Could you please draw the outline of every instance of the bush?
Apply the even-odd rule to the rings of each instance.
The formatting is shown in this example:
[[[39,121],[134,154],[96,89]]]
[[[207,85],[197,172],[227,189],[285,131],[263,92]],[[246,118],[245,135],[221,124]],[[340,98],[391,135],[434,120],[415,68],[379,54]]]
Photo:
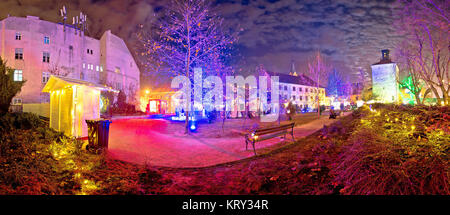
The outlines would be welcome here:
[[[37,128],[41,126],[43,126],[44,122],[35,114],[31,113],[6,113],[5,115],[1,116],[0,117],[0,132],[6,132],[12,129],[28,129]]]
[[[444,130],[443,123],[448,127],[448,108],[428,107],[414,107],[378,105],[372,105],[372,112],[367,108],[360,109],[353,115],[361,117],[355,130],[352,134],[342,152],[336,160],[331,174],[335,176],[334,184],[342,185],[341,194],[355,194],[362,195],[370,194],[387,195],[450,194],[449,177],[450,173],[448,152],[450,147],[450,137],[449,132]],[[429,127],[438,128],[430,131]]]
[[[25,81],[14,81],[14,70],[11,68],[6,66],[6,62],[2,60],[1,56],[0,59],[0,112],[0,116],[6,114],[8,111],[12,100],[16,95],[16,94],[20,92],[23,85],[24,85]]]

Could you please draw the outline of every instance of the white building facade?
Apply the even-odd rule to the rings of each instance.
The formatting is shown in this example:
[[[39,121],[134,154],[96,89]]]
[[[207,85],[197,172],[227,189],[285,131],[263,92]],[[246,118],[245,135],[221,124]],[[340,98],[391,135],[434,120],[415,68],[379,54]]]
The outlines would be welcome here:
[[[326,100],[325,88],[321,86],[317,87],[316,83],[308,77],[302,74],[298,75],[294,74],[292,75],[277,73],[268,72],[268,76],[279,76],[279,85],[280,103],[283,104],[290,102],[297,106],[298,109],[310,111],[317,108],[317,96],[319,97],[319,101],[320,105],[330,106],[330,104]]]
[[[389,50],[382,50],[382,58],[378,63],[371,65],[372,73],[372,88],[374,100],[379,102],[386,103],[399,103],[399,92],[398,81],[397,83],[399,73],[399,69],[396,63],[392,62],[389,56]]]
[[[24,112],[33,112],[45,116],[49,116],[49,98],[48,93],[42,93],[41,91],[51,75],[61,76],[109,86],[114,89],[124,91],[127,96],[127,102],[135,104],[138,108],[140,80],[140,71],[131,53],[122,39],[107,31],[98,39],[86,36],[83,32],[73,26],[45,21],[33,16],[25,17],[9,17],[0,21],[0,57],[7,61],[7,66],[13,68],[15,81],[27,80],[21,91],[13,100],[13,105],[21,105]]]

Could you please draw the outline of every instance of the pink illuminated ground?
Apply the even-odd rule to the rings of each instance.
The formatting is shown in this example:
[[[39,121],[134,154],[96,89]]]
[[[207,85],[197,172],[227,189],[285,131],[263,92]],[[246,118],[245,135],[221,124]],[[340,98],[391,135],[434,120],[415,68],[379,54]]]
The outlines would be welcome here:
[[[129,162],[141,164],[147,164],[156,166],[177,167],[201,167],[234,161],[250,157],[254,155],[249,145],[249,150],[245,150],[245,141],[241,133],[242,131],[226,129],[226,135],[200,135],[204,132],[208,133],[209,130],[216,132],[222,129],[217,129],[218,124],[199,124],[199,133],[191,135],[184,135],[182,123],[175,123],[161,119],[143,119],[125,119],[113,120],[110,128],[109,153],[113,158]],[[334,120],[329,120],[327,116],[323,116],[322,118],[297,127],[294,131],[296,139],[304,137],[322,128],[324,124],[330,124]],[[286,144],[291,144],[292,140],[284,141],[279,138],[273,138],[256,144],[257,153],[263,153],[280,147]],[[226,125],[233,124],[233,120],[229,120]],[[247,123],[250,127],[251,122]]]

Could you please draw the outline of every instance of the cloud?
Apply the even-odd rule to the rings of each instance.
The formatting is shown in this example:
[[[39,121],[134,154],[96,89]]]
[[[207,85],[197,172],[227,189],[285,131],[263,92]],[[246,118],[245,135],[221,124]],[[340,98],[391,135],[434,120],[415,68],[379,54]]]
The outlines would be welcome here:
[[[366,69],[379,59],[381,49],[388,48],[392,49],[395,42],[398,38],[395,29],[392,25],[393,19],[392,9],[396,7],[395,1],[391,0],[260,0],[216,0],[217,10],[230,26],[241,26],[244,30],[237,45],[243,58],[240,66],[246,69],[253,68],[256,64],[264,63],[269,69],[284,73],[289,70],[291,60],[296,61],[296,67],[300,70],[305,69],[305,62],[315,51],[320,50],[330,63],[349,75],[357,72],[358,67]],[[113,33],[123,38],[129,46],[133,47],[138,24],[153,22],[168,1],[154,0],[141,1],[137,0],[86,0],[68,1],[46,0],[1,0],[0,5],[0,18],[4,18],[9,14],[15,16],[34,15],[50,21],[57,22],[61,20],[58,14],[59,8],[66,4],[70,17],[77,15],[81,10],[88,15],[89,23],[89,35],[99,38],[105,30],[111,29]]]

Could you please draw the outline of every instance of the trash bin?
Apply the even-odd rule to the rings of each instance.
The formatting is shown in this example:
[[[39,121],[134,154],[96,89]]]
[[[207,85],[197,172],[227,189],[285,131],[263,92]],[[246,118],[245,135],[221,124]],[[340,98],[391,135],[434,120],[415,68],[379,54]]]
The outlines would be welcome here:
[[[96,120],[86,120],[86,122],[88,126],[88,144],[86,148],[89,151],[97,153],[102,151],[107,150],[108,146],[109,134],[109,126],[111,122],[110,120],[100,119]]]

